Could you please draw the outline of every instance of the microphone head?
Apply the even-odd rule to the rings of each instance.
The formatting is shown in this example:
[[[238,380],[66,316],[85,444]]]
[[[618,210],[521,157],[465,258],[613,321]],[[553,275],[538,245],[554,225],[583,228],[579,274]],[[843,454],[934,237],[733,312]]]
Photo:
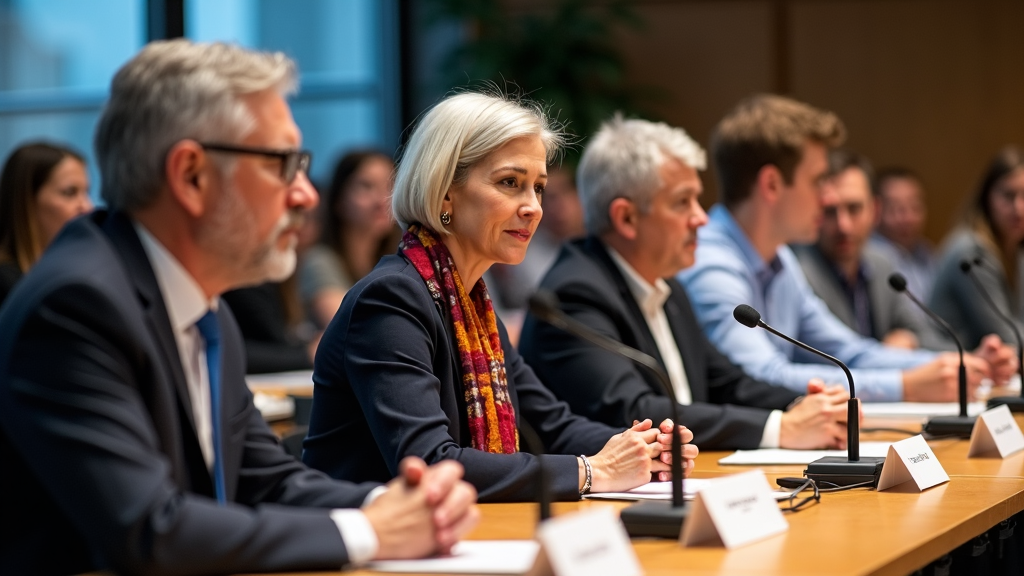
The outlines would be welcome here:
[[[888,280],[889,284],[895,291],[900,292],[904,292],[907,287],[907,282],[905,277],[901,274],[897,272],[895,272],[889,276]]]
[[[754,328],[757,327],[761,320],[761,315],[756,309],[746,304],[739,304],[734,310],[734,318],[740,323],[750,328]]]
[[[548,290],[538,290],[528,298],[529,311],[546,321],[559,313],[560,309],[560,302],[557,296],[552,292]]]
[[[969,273],[972,267],[972,263],[966,259],[961,261],[959,266],[962,272],[966,274]]]

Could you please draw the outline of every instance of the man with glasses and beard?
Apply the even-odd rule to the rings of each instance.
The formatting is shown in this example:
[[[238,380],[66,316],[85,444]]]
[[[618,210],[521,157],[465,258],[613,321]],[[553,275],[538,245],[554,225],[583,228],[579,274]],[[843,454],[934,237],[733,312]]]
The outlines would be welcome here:
[[[319,200],[306,175],[310,160],[284,97],[295,87],[295,65],[282,54],[257,53],[222,44],[202,45],[179,40],[149,44],[117,73],[94,139],[107,209],[71,222],[0,310],[0,460],[5,463],[0,499],[5,518],[0,529],[0,573],[75,573],[106,569],[119,573],[176,574],[335,569],[377,558],[418,557],[446,551],[476,523],[475,494],[452,461],[428,468],[418,458],[405,459],[399,477],[384,487],[339,482],[306,468],[284,452],[256,410],[244,381],[245,355],[236,323],[218,295],[234,287],[287,277],[295,267],[294,247],[303,217]]]

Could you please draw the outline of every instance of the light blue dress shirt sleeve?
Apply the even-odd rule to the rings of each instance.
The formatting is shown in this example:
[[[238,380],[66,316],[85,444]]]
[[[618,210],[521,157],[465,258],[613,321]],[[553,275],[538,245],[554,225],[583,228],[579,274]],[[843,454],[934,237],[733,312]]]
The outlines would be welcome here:
[[[754,377],[803,392],[810,378],[821,378],[826,382],[846,385],[847,379],[841,369],[762,330],[748,328],[735,321],[732,309],[745,302],[760,311],[764,321],[778,330],[846,362],[853,373],[857,395],[865,401],[900,401],[902,397],[902,370],[930,361],[935,355],[930,352],[909,352],[885,347],[875,340],[861,337],[836,319],[808,285],[796,260],[788,247],[780,248],[778,261],[766,264],[756,253],[724,207],[717,206],[711,210],[709,222],[699,233],[696,264],[680,274],[679,279],[686,285],[699,320],[711,341],[734,362]]]

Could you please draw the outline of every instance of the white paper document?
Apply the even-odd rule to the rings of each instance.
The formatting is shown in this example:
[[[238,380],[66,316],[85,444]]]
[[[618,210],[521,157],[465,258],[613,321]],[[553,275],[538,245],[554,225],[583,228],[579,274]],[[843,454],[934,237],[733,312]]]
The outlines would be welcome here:
[[[895,403],[861,403],[862,410],[865,417],[878,418],[896,418],[919,417],[923,419],[932,416],[959,416],[959,402],[936,403],[893,402]],[[971,402],[967,407],[969,416],[976,416],[985,410],[985,402]]]
[[[368,564],[367,568],[374,571],[404,573],[473,574],[524,574],[532,567],[540,547],[538,542],[531,540],[483,540],[477,541],[467,540],[459,543],[454,547],[450,556],[413,560],[374,561]]]
[[[625,492],[592,493],[585,496],[586,499],[628,500],[632,501],[645,500],[658,500],[669,501],[672,497],[671,482],[652,482]],[[699,479],[686,479],[684,483],[684,500],[693,500],[697,492],[709,486],[714,479],[697,478]],[[789,498],[792,491],[772,492],[776,500],[783,500]]]
[[[740,450],[719,460],[718,463],[722,465],[797,465],[808,464],[820,458],[828,456],[846,457],[848,453],[844,450],[802,450],[780,449],[760,449],[756,450]],[[891,442],[861,442],[860,447],[860,455],[871,457],[886,457]]]
[[[262,386],[269,386],[287,388],[298,388],[309,387],[313,385],[311,369],[298,371],[275,373],[246,375],[245,379],[247,384],[250,388]]]

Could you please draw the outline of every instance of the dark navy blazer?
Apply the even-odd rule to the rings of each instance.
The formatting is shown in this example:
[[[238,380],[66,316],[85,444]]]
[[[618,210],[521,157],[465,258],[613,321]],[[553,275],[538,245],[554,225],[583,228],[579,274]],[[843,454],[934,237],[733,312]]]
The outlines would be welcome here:
[[[538,459],[529,453],[493,454],[470,448],[466,407],[456,344],[448,311],[435,305],[426,285],[414,267],[402,255],[389,255],[348,292],[339,310],[323,335],[314,362],[314,398],[309,434],[304,444],[304,462],[335,477],[365,480],[385,481],[395,476],[402,457],[416,455],[431,463],[451,458],[464,464],[466,480],[476,487],[481,502],[532,500],[535,496],[534,477]],[[597,454],[612,435],[622,431],[572,414],[569,408],[542,385],[509,342],[503,325],[499,323],[509,390],[517,421],[530,423],[552,455],[544,457],[552,479],[553,495],[560,499],[578,499],[578,467],[575,454]]]
[[[703,449],[747,449],[758,448],[770,409],[784,409],[800,395],[795,392],[750,378],[715,348],[701,331],[683,286],[673,279],[666,280],[672,292],[663,307],[687,374],[693,403],[679,408],[681,422],[694,432],[694,443]],[[635,419],[650,418],[657,420],[671,417],[671,401],[654,375],[628,360],[610,354],[528,315],[521,335],[521,352],[543,381],[577,413],[614,425],[626,425]],[[643,314],[624,278],[599,239],[592,237],[565,244],[540,286],[557,294],[567,314],[610,338],[647,353],[664,364]]]

